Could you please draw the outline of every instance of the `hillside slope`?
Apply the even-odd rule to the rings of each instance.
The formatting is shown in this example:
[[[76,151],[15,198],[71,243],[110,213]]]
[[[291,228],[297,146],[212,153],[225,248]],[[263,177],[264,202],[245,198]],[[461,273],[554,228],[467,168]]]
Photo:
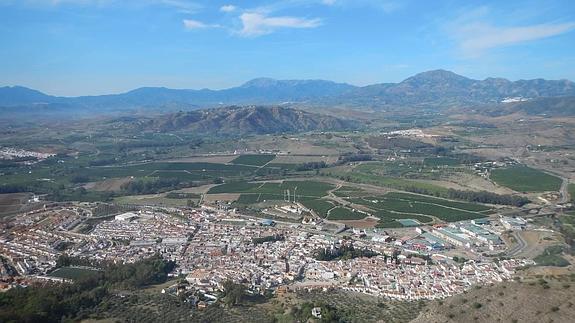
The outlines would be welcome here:
[[[359,128],[358,122],[341,119],[325,115],[311,113],[295,109],[279,107],[267,107],[261,106],[239,107],[231,107],[185,112],[179,112],[152,120],[143,127],[156,129],[164,131],[186,130],[201,133],[225,135],[265,134],[302,132],[311,131],[326,131],[331,130],[338,131],[355,129]]]
[[[507,282],[492,286],[485,286],[478,289],[472,289],[468,293],[459,295],[440,301],[434,301],[425,309],[419,315],[412,323],[459,322],[529,322],[537,323],[542,322],[570,322],[575,315],[575,283],[568,280],[562,282],[554,280],[550,281],[540,280],[542,281],[522,282]]]

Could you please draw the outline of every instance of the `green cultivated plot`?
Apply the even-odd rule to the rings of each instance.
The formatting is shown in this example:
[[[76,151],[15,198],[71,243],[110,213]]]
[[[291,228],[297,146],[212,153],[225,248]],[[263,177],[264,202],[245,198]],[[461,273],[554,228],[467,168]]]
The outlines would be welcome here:
[[[377,228],[400,228],[404,226],[399,222],[399,221],[391,219],[385,219],[381,218],[376,225]]]
[[[569,184],[568,187],[568,192],[570,196],[571,201],[575,201],[575,184]]]
[[[341,207],[337,207],[330,210],[328,218],[330,220],[356,220],[365,218],[367,216],[366,214],[351,210],[347,208]]]
[[[353,187],[349,186],[342,186],[342,187],[334,191],[333,194],[339,197],[359,197],[367,195],[364,191],[358,188]]]
[[[274,159],[275,159],[275,155],[242,155],[238,157],[231,161],[231,163],[236,164],[243,165],[262,166],[268,163]]]
[[[564,258],[561,255],[563,251],[563,246],[551,246],[546,248],[544,252],[540,255],[534,258],[534,260],[538,265],[543,266],[548,266],[565,267],[571,264]]]
[[[434,216],[443,221],[452,222],[485,217],[485,215],[475,211],[480,211],[488,210],[488,208],[480,205],[456,202],[410,194],[390,192],[384,196],[374,196],[362,198],[353,198],[349,201],[356,204],[364,205],[374,210],[378,210],[378,216],[396,219],[401,218],[413,218],[423,222],[430,222],[432,219],[427,216]],[[471,212],[470,209],[476,209]]]
[[[266,199],[266,200],[273,199],[280,200],[284,199],[284,190],[290,190],[290,196],[293,200],[294,191],[298,200],[313,199],[325,196],[330,189],[333,189],[333,185],[327,183],[312,181],[284,181],[281,183],[260,183],[238,182],[227,183],[213,187],[208,191],[208,194],[223,193],[235,193],[258,194],[264,195],[259,200]]]
[[[411,214],[407,213],[393,212],[386,210],[378,210],[374,215],[380,218],[382,220],[380,221],[388,222],[393,220],[404,219],[414,219],[422,223],[428,223],[432,221],[433,219],[427,216],[421,215]]]
[[[461,164],[458,159],[446,157],[432,157],[430,158],[425,158],[424,161],[424,165],[429,166],[457,166]]]
[[[236,203],[243,204],[254,204],[259,202],[259,197],[260,199],[261,194],[241,194]]]
[[[498,184],[509,188],[519,192],[533,192],[556,191],[560,189],[562,182],[560,178],[548,174],[539,170],[524,166],[515,166],[501,169],[495,169],[491,171],[491,179]]]
[[[323,218],[327,217],[328,213],[330,209],[334,208],[334,204],[330,202],[329,201],[316,199],[317,200],[302,201],[302,204],[306,207],[312,210],[321,217]]]
[[[391,192],[385,195],[385,196],[389,198],[393,198],[407,200],[415,201],[433,204],[460,209],[464,210],[477,212],[486,211],[490,210],[491,208],[487,206],[479,204],[472,203],[458,202],[442,199],[419,195],[404,193],[395,192]]]
[[[100,180],[105,178],[134,177],[149,177],[172,178],[177,178],[190,181],[222,177],[235,177],[253,174],[254,168],[249,166],[220,164],[214,163],[170,163],[161,162],[157,163],[150,163],[126,166],[117,166],[109,167],[105,166],[97,167],[88,167],[78,170],[78,174],[93,180]]]
[[[227,183],[212,187],[208,192],[208,194],[229,193],[234,193],[249,192],[256,188],[262,185],[257,183],[239,182],[230,182],[232,183]]]
[[[328,174],[328,175],[346,180],[350,182],[372,184],[377,186],[388,187],[400,190],[411,190],[415,189],[424,190],[432,194],[441,194],[445,195],[448,193],[448,189],[440,186],[424,182],[413,180],[384,176],[370,173],[365,169],[361,169],[360,167],[365,165],[360,165],[352,172],[344,172],[334,171],[330,169],[324,171]]]

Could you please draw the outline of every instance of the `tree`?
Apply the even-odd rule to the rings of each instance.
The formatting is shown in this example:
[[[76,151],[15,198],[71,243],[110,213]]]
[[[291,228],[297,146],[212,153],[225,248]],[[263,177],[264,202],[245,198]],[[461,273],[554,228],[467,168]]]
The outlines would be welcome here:
[[[243,300],[245,295],[246,287],[242,284],[237,284],[230,280],[228,280],[223,283],[224,292],[223,302],[228,306],[235,306],[241,304]]]

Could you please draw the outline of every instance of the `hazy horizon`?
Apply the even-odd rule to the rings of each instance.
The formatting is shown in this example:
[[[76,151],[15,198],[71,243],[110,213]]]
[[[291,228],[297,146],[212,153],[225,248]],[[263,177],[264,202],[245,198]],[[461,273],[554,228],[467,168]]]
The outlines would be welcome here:
[[[391,83],[400,83],[408,78],[416,75],[422,73],[439,70],[446,70],[444,69],[433,69],[435,70],[422,71],[413,75],[410,75],[396,82],[379,82],[359,85],[348,82],[341,82],[323,79],[278,79],[270,77],[256,77],[234,85],[226,87],[219,88],[197,87],[199,88],[171,87],[162,85],[152,86],[144,85],[122,91],[94,94],[64,95],[58,95],[38,89],[19,84],[0,84],[0,87],[23,87],[38,91],[48,95],[67,97],[96,96],[103,95],[113,95],[126,93],[135,90],[143,88],[164,88],[172,90],[211,90],[216,91],[229,89],[241,86],[253,80],[260,79],[272,79],[278,81],[331,81],[342,84],[348,84],[353,86],[360,87],[378,84]],[[493,78],[503,78],[511,81],[530,80],[532,79],[511,79],[499,76],[489,76]],[[486,80],[484,79],[477,79],[451,71],[448,71],[468,78],[476,80]],[[565,80],[573,82],[571,79],[556,79],[559,80]]]

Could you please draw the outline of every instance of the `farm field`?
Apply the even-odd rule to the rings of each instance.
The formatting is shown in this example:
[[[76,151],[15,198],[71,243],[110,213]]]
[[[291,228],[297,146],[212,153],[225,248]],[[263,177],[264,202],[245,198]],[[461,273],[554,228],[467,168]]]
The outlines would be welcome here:
[[[448,190],[447,188],[437,185],[425,182],[415,180],[384,176],[368,172],[364,169],[355,169],[350,172],[340,171],[333,169],[326,169],[321,172],[326,175],[345,180],[351,182],[368,184],[401,190],[418,189],[427,191],[430,194],[438,194],[443,195],[447,194]]]
[[[91,167],[83,170],[85,176],[94,177],[118,177],[133,176],[137,177],[148,176],[154,176],[155,174],[166,175],[171,172],[178,172],[178,176],[183,173],[194,174],[200,176],[204,174],[215,177],[219,177],[227,175],[234,175],[248,174],[254,171],[253,167],[238,165],[233,165],[210,163],[183,163],[173,162],[169,163],[159,162],[157,163],[150,163],[126,166],[102,167]]]
[[[476,212],[472,212],[464,210],[445,207],[443,206],[421,202],[415,200],[391,198],[385,197],[368,197],[360,199],[355,199],[351,200],[353,203],[365,205],[376,210],[382,210],[394,212],[421,215],[434,216],[441,220],[448,222],[452,222],[485,217],[485,215]]]
[[[334,203],[331,202],[326,200],[316,199],[314,200],[302,201],[301,203],[306,207],[312,210],[319,216],[325,219],[328,215],[328,211],[333,208],[335,207]]]
[[[329,215],[328,215],[327,219],[332,220],[358,220],[367,217],[367,214],[352,210],[348,208],[342,207],[335,207],[329,211]]]
[[[539,170],[525,166],[514,166],[506,168],[492,170],[490,178],[496,183],[514,190],[518,192],[534,192],[557,191],[560,189],[562,182],[560,178],[548,174]]]
[[[284,190],[290,190],[291,197],[293,198],[294,191],[297,195],[297,199],[314,199],[325,196],[330,189],[333,189],[333,185],[327,183],[314,181],[284,181],[280,183],[276,182],[253,183],[249,182],[232,182],[212,187],[207,194],[229,193],[260,194],[265,195],[267,199],[271,199],[284,200]]]
[[[412,226],[418,226],[421,224],[420,222],[414,219],[398,219],[397,221],[402,224],[402,225],[407,227]]]
[[[383,222],[390,222],[394,225],[402,226],[400,222],[395,220],[404,219],[412,219],[416,220],[421,223],[429,223],[433,221],[431,217],[423,215],[408,213],[397,212],[386,210],[377,210],[374,215],[379,218]]]
[[[132,196],[124,196],[115,198],[114,202],[121,204],[147,205],[154,205],[172,207],[183,207],[187,206],[188,199],[170,198],[165,196],[151,195],[136,195]],[[190,200],[194,202],[198,202],[200,198],[190,198]]]
[[[382,196],[352,197],[346,199],[352,203],[365,206],[375,211],[375,215],[383,219],[399,219],[412,218],[423,223],[428,223],[432,221],[431,217],[435,217],[442,221],[451,222],[467,220],[484,217],[486,215],[478,212],[486,212],[490,210],[489,206],[471,203],[459,202],[400,192],[391,192]]]
[[[296,164],[300,164],[310,162],[318,162],[323,161],[327,163],[332,163],[336,161],[338,156],[336,155],[329,156],[307,155],[278,155],[273,162],[275,163]]]
[[[461,164],[458,159],[454,158],[444,157],[432,157],[428,158],[424,158],[424,165],[427,166],[457,166]]]
[[[63,278],[75,280],[75,279],[79,279],[95,275],[99,272],[98,271],[85,268],[67,267],[61,267],[47,275],[49,276]]]
[[[472,211],[477,212],[487,211],[491,209],[489,206],[473,203],[459,202],[443,199],[420,195],[406,193],[394,192],[390,192],[385,195],[385,197],[398,199],[409,200],[426,203],[433,204],[460,209],[468,211]]]
[[[338,189],[332,192],[335,196],[347,198],[348,197],[358,197],[365,196],[366,194],[363,190],[350,186],[343,186]]]
[[[124,166],[92,166],[79,169],[72,169],[64,176],[54,174],[47,168],[40,167],[29,170],[31,171],[2,176],[3,183],[7,184],[38,183],[39,181],[50,183],[65,183],[70,181],[74,176],[79,175],[91,181],[98,181],[112,178],[147,177],[179,178],[191,181],[195,180],[210,179],[221,177],[229,177],[234,178],[251,175],[256,171],[256,168],[249,166],[211,163],[153,162],[148,163],[138,164]]]
[[[238,157],[231,161],[232,164],[242,165],[261,166],[262,166],[270,162],[275,159],[275,155],[271,155],[267,154],[268,155],[242,155]]]

